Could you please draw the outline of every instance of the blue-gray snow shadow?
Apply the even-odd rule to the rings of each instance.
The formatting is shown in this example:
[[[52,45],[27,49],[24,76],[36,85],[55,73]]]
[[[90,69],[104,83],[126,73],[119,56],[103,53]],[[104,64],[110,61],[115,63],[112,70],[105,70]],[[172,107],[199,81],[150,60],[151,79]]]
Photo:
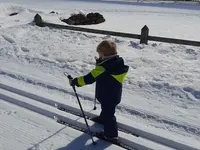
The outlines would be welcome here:
[[[102,150],[107,148],[112,145],[111,144],[111,143],[106,142],[98,139],[99,140],[94,141],[98,144],[94,145],[93,145],[90,135],[86,134],[82,134],[82,135],[78,137],[72,141],[67,145],[63,147],[56,149],[57,150],[89,150],[93,149],[98,150]],[[95,123],[95,124],[90,127],[100,126],[99,125]]]
[[[200,10],[200,5],[195,3],[193,4],[176,3],[166,3],[168,2],[153,3],[149,2],[149,4],[146,0],[145,2],[141,1],[114,1],[98,0],[67,0],[69,2],[70,1],[74,1],[72,2],[77,1],[85,2],[100,3],[113,4],[130,5],[140,6],[157,7],[170,8],[181,9],[198,10]],[[62,1],[66,1],[66,0],[62,0]]]

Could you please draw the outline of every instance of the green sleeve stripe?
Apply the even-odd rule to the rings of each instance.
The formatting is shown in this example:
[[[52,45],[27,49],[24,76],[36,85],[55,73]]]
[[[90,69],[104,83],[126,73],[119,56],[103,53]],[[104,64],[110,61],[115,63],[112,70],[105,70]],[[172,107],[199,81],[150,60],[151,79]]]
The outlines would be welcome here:
[[[83,86],[86,85],[85,81],[84,80],[84,76],[82,76],[78,78],[78,82],[79,86]]]
[[[103,66],[96,66],[96,68],[91,71],[92,76],[95,78],[102,74],[105,70]]]
[[[122,83],[124,80],[127,74],[127,72],[119,75],[112,75],[118,82]]]

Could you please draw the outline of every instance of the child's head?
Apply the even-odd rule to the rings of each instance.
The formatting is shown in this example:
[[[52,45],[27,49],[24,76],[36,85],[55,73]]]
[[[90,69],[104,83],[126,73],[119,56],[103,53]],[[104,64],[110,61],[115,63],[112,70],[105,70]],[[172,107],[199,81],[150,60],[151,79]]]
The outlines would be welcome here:
[[[105,40],[101,42],[97,47],[97,52],[99,53],[99,57],[109,56],[117,54],[117,48],[115,43],[111,41]]]

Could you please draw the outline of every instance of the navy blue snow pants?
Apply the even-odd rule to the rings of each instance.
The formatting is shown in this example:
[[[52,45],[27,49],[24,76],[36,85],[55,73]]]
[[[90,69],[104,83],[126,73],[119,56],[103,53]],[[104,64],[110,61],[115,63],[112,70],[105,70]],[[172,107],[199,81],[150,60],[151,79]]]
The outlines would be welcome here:
[[[107,103],[105,104],[100,102],[101,104],[101,108],[102,110],[100,115],[100,119],[102,120],[104,127],[104,134],[109,137],[118,137],[118,128],[116,118],[114,114],[115,114],[115,109],[117,105],[118,104],[113,104]]]

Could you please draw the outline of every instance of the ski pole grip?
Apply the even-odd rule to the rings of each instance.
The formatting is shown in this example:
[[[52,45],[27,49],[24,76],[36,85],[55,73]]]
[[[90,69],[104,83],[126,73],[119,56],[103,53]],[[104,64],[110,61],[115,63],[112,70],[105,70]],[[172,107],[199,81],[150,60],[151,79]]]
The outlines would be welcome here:
[[[67,79],[73,79],[71,75],[66,76],[69,78]]]

